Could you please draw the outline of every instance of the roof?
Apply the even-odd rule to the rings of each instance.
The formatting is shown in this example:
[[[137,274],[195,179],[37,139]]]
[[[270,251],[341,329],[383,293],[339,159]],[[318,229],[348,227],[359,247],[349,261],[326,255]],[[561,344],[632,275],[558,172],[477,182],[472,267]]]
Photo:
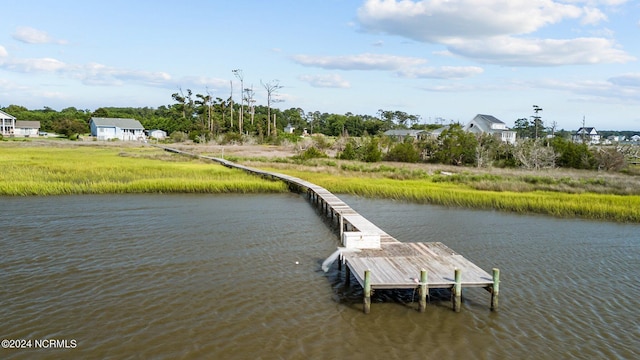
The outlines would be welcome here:
[[[1,114],[0,118],[11,119],[15,120],[16,118],[13,116],[5,112],[0,110],[0,116]]]
[[[116,127],[124,129],[145,129],[138,120],[125,118],[106,118],[92,117],[91,120],[96,126],[101,127]]]
[[[384,132],[384,135],[391,136],[416,136],[419,134],[424,132],[424,130],[388,130]]]
[[[483,132],[492,132],[497,131],[492,128],[492,124],[505,124],[504,122],[498,119],[491,115],[477,114],[470,122],[466,127],[467,131],[471,130],[471,124],[473,123]]]
[[[576,135],[588,134],[597,135],[597,132],[594,127],[582,127],[578,129],[575,134]]]
[[[40,126],[40,121],[18,121],[20,120],[16,121],[15,127],[20,128],[32,128],[30,129],[38,128],[39,130]]]

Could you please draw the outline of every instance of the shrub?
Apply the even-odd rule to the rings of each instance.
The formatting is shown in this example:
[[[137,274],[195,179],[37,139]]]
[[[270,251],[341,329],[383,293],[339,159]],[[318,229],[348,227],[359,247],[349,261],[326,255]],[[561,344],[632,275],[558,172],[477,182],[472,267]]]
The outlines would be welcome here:
[[[188,138],[187,134],[183,132],[179,131],[173,131],[175,132],[171,133],[170,137],[173,142],[183,142],[187,140]]]
[[[328,155],[314,147],[309,147],[309,148],[305,150],[305,151],[298,155],[294,156],[295,159],[302,160],[307,160],[315,158],[326,158],[329,156]]]
[[[344,160],[356,160],[358,155],[356,151],[355,145],[354,145],[352,141],[349,141],[345,146],[344,150],[342,152],[338,153],[338,158]]]
[[[221,145],[232,144],[242,144],[243,142],[243,138],[241,134],[237,133],[236,133],[229,132],[225,133],[221,140]]]
[[[402,162],[415,163],[420,160],[420,154],[410,141],[396,144],[392,147],[386,156],[386,160]]]
[[[365,143],[365,145],[361,148],[362,152],[360,153],[359,157],[362,161],[369,162],[378,162],[382,160],[382,153],[379,147],[378,143],[378,139],[374,138],[369,138]]]

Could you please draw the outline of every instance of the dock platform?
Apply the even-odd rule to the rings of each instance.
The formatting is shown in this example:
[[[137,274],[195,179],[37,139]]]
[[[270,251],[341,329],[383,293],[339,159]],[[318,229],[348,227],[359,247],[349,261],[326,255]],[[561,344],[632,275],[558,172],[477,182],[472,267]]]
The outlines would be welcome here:
[[[440,242],[400,242],[354,210],[336,196],[324,188],[304,180],[291,176],[249,167],[220,158],[198,155],[176,149],[154,145],[167,151],[210,160],[231,168],[240,169],[258,176],[286,182],[291,190],[306,193],[309,201],[317,207],[321,214],[337,225],[343,246],[347,235],[358,235],[362,238],[370,237],[375,239],[375,246],[352,249],[340,248],[338,259],[345,268],[347,280],[351,273],[364,290],[363,309],[366,314],[370,311],[371,293],[377,289],[418,289],[420,297],[419,304],[420,311],[424,311],[429,290],[435,288],[451,289],[452,307],[454,311],[460,312],[462,287],[478,287],[486,289],[491,295],[490,309],[495,311],[498,306],[499,282],[499,270],[494,268],[490,274]]]

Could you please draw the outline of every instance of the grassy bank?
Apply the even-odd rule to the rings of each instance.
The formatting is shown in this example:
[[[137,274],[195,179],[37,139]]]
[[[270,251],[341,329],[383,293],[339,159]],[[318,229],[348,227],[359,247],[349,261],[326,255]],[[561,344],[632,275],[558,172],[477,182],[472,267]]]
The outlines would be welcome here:
[[[320,185],[335,193],[461,207],[489,209],[519,213],[536,213],[560,217],[592,219],[608,221],[640,223],[640,176],[635,175],[563,170],[538,172],[516,170],[482,169],[436,166],[424,164],[403,164],[383,163],[367,164],[329,159],[314,159],[302,162],[282,157],[243,157],[235,155],[229,159],[250,166],[292,175]],[[286,192],[288,187],[283,183],[269,181],[208,162],[166,152],[156,148],[121,144],[39,144],[0,142],[0,195],[41,195],[131,193],[229,193]],[[182,150],[199,153],[197,146]],[[220,153],[201,151],[205,155],[220,156]]]
[[[26,146],[22,144],[0,144],[0,195],[11,196],[78,194],[143,193],[248,193],[281,192],[287,191],[286,185],[280,182],[269,181],[221,166],[185,157],[172,156],[159,149],[147,147],[83,146]]]

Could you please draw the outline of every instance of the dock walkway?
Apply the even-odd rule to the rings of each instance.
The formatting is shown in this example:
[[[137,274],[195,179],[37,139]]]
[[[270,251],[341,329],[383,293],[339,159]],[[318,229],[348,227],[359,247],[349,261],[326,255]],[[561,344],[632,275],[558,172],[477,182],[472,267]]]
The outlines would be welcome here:
[[[231,168],[240,169],[259,176],[284,181],[294,190],[307,193],[309,199],[325,216],[338,224],[340,231],[340,238],[344,243],[346,234],[362,234],[361,238],[371,236],[379,240],[379,245],[374,248],[363,248],[352,251],[341,251],[339,258],[347,272],[347,279],[351,272],[364,290],[364,312],[369,313],[371,291],[378,289],[420,289],[420,310],[424,311],[429,288],[446,288],[452,290],[452,305],[454,311],[460,311],[460,300],[463,287],[479,287],[484,288],[491,293],[491,310],[497,309],[498,297],[499,271],[495,268],[491,275],[440,242],[400,242],[358,213],[332,193],[320,186],[292,176],[266,171],[241,165],[221,158],[198,155],[176,149],[154,145],[167,151],[210,160]]]

